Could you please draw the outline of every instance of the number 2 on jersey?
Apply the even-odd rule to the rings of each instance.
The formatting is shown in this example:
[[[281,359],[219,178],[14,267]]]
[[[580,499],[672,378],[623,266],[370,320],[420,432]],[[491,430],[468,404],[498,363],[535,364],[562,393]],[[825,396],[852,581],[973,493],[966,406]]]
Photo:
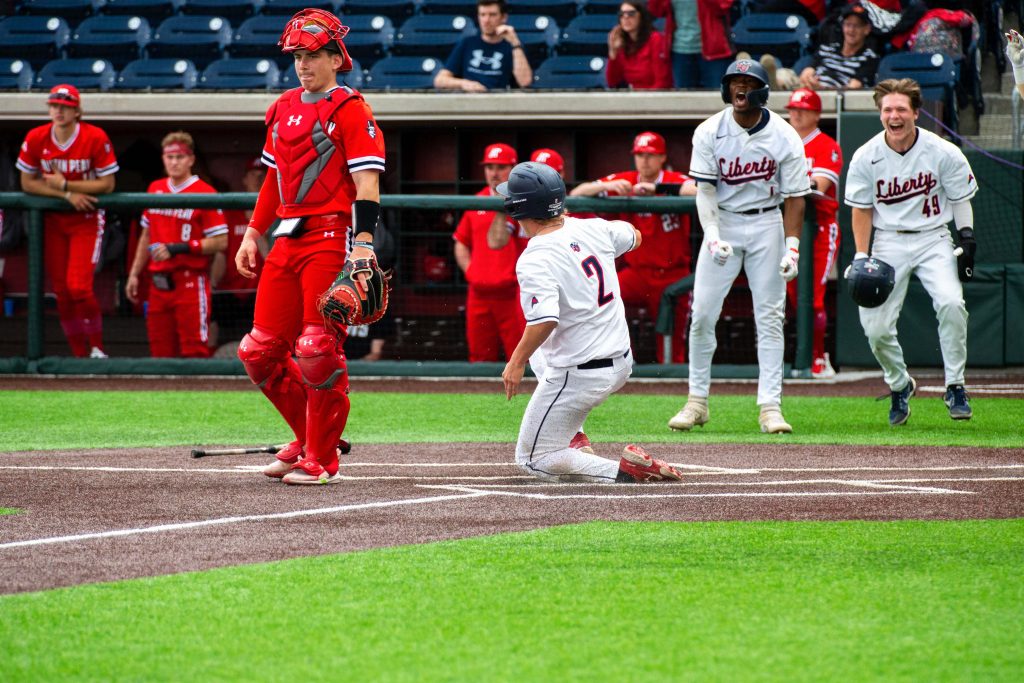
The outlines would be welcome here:
[[[934,195],[930,198],[926,196],[922,210],[922,214],[927,217],[938,216],[941,214],[941,210],[938,195]]]
[[[602,306],[613,300],[614,294],[605,292],[605,287],[603,270],[596,256],[591,255],[582,261],[581,265],[588,278],[596,275],[598,282],[598,305]]]

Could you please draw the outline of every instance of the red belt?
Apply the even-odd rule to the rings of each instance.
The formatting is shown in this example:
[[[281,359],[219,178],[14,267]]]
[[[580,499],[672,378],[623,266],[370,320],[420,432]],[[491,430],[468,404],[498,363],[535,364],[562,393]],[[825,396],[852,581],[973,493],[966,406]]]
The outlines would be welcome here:
[[[339,214],[329,214],[331,215],[313,216],[307,217],[303,223],[303,228],[308,230],[315,229],[326,229],[348,227],[347,217]]]

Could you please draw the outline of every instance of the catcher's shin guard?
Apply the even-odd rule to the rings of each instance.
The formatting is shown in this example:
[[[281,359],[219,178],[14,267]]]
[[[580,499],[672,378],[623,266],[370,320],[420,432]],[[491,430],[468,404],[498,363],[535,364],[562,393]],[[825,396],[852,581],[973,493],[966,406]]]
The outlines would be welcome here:
[[[244,337],[239,346],[238,357],[242,361],[248,375],[284,418],[300,444],[306,441],[306,414],[307,392],[297,364],[291,357],[290,346],[286,341],[255,326],[249,334]]]
[[[306,325],[296,344],[296,357],[308,394],[306,420],[306,458],[315,460],[328,471],[335,471],[337,464],[337,446],[347,420],[350,404],[347,394],[349,386],[345,360],[338,346],[337,338],[320,325]]]

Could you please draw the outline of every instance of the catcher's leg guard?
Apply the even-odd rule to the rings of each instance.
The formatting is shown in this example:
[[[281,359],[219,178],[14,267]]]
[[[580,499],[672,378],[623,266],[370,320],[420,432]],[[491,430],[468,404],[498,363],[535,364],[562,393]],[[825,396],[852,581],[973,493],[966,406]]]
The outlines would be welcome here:
[[[316,460],[332,476],[337,470],[338,463],[336,450],[347,420],[350,404],[347,394],[349,386],[345,360],[338,345],[336,336],[330,333],[321,325],[306,325],[296,344],[296,358],[308,395],[306,421],[306,460]]]
[[[306,438],[306,389],[296,363],[291,357],[289,343],[255,326],[239,345],[238,356],[243,363],[249,377],[261,390],[283,417],[295,435],[297,442],[303,444]]]

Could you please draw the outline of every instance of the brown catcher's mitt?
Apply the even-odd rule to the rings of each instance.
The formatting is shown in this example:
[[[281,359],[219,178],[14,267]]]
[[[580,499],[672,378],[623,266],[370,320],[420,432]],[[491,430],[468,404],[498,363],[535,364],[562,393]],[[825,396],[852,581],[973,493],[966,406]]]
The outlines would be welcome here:
[[[384,273],[379,267],[375,258],[364,258],[347,261],[331,287],[318,298],[317,306],[327,322],[345,326],[370,324],[380,319],[386,313],[388,301],[390,273]],[[364,273],[369,276],[362,281],[358,276]]]

